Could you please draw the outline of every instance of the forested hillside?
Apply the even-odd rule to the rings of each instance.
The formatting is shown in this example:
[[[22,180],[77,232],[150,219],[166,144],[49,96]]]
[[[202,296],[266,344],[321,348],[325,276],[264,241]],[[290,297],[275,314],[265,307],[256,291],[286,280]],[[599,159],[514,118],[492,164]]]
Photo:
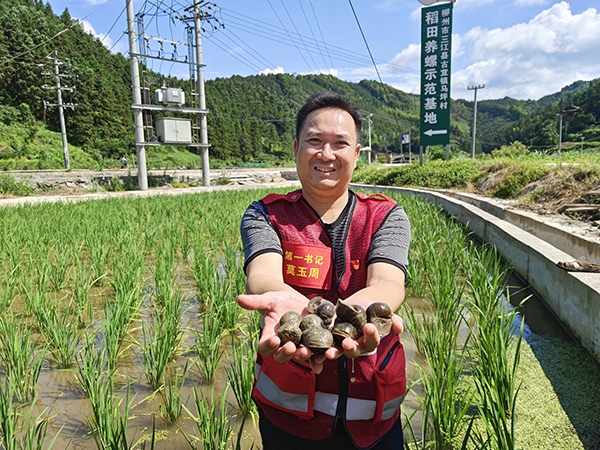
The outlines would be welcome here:
[[[43,74],[53,70],[51,56],[64,61],[60,72],[70,76],[63,79],[64,86],[75,86],[74,92],[64,92],[65,102],[78,104],[73,110],[66,110],[66,116],[69,144],[75,146],[75,167],[89,166],[91,161],[114,158],[123,153],[135,153],[129,59],[120,54],[113,55],[101,42],[85,32],[66,10],[58,15],[41,0],[0,1],[0,100],[0,168],[21,168],[26,167],[51,168],[60,165],[60,140],[48,135],[49,131],[59,132],[57,108],[44,109],[44,102],[56,103],[55,91],[42,86],[55,84],[53,78]],[[323,90],[338,92],[360,107],[365,116],[372,114],[371,143],[378,153],[400,152],[401,133],[411,132],[413,149],[418,148],[419,97],[370,80],[349,83],[328,75],[296,75],[278,74],[208,80],[206,86],[210,150],[211,158],[230,163],[290,160],[295,125],[294,116],[299,107],[310,94]],[[558,142],[558,111],[571,104],[579,106],[580,110],[565,127],[565,141],[600,140],[600,79],[590,82],[578,82],[538,101],[522,101],[508,98],[478,102],[478,151],[489,151],[516,140],[544,148]],[[473,102],[458,100],[451,103],[451,138],[453,151],[470,152]],[[157,85],[188,87],[188,81],[151,74]],[[188,151],[171,147],[152,147],[153,154]],[[368,125],[365,120],[362,139],[363,147],[369,143]]]

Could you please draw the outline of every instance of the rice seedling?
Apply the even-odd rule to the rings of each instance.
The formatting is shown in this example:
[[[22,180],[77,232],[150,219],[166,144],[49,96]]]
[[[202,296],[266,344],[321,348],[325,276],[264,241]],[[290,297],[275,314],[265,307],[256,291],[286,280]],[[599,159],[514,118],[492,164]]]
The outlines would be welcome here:
[[[182,392],[186,381],[186,377],[188,370],[188,364],[187,362],[181,374],[181,376],[177,370],[174,377],[167,377],[166,382],[160,392],[162,399],[162,404],[159,405],[159,411],[163,420],[168,424],[174,424],[180,416],[183,410],[183,404],[181,400]]]
[[[103,394],[102,386],[111,383],[114,371],[110,370],[106,351],[102,348],[96,350],[96,337],[87,335],[77,358],[77,370],[76,377],[82,389],[88,396],[93,405],[101,401],[97,396]]]
[[[228,359],[228,365],[225,370],[228,383],[231,387],[239,406],[241,413],[244,417],[251,415],[254,420],[258,415],[257,407],[252,398],[252,390],[254,381],[255,361],[259,331],[258,326],[257,314],[252,314],[249,319],[248,324],[248,333],[244,340],[240,342],[234,337],[232,340],[232,355]]]
[[[484,246],[479,252],[472,246],[470,254],[477,257],[471,267],[469,283],[473,298],[472,314],[476,317],[475,325],[475,333],[477,337],[473,351],[475,358],[479,363],[475,369],[476,382],[487,383],[493,386],[504,413],[509,416],[514,399],[515,391],[515,375],[518,367],[522,330],[516,342],[514,337],[516,329],[515,320],[519,308],[509,309],[510,302],[502,298],[505,281],[508,275],[508,268],[504,267],[496,250],[490,247]],[[510,357],[514,347],[514,356],[511,363]]]
[[[221,361],[224,351],[221,345],[222,328],[219,322],[219,318],[211,314],[204,313],[202,317],[202,330],[194,332],[196,338],[193,347],[198,356],[194,361],[201,376],[205,382],[210,383],[213,381],[215,373]]]
[[[156,290],[156,304],[160,306],[164,306],[168,299],[175,294],[174,290],[176,285],[175,280],[175,256],[173,244],[170,240],[160,240],[156,248],[156,264],[152,271]]]
[[[51,256],[52,262],[50,268],[50,280],[51,280],[55,291],[61,291],[67,282],[68,271],[72,258],[72,253],[69,248],[65,246],[63,242],[55,242],[55,243],[51,252]]]
[[[48,304],[39,303],[35,306],[34,313],[39,328],[41,332],[48,341],[51,347],[49,347],[55,361],[60,368],[66,368],[70,367],[75,363],[75,359],[80,341],[82,336],[82,332],[78,325],[77,312],[70,306],[62,310],[58,304],[53,304],[49,302]]]
[[[2,279],[0,279],[0,313],[5,311],[11,309],[17,294],[18,278],[21,263],[20,262],[7,269],[2,270]],[[0,263],[0,269],[2,266]]]
[[[97,281],[92,279],[92,274],[88,265],[78,255],[76,266],[76,268],[70,288],[72,297],[75,304],[75,309],[78,321],[78,326],[82,328],[88,325],[94,317],[93,310],[89,297],[89,293],[91,288]]]
[[[18,406],[13,403],[14,385],[6,378],[0,381],[0,434],[2,439],[3,449],[8,450],[45,450],[50,450],[54,444],[58,436],[58,432],[46,448],[45,446],[46,434],[48,423],[47,418],[43,417],[48,409],[43,410],[37,417],[33,416],[34,405],[32,404],[24,413],[20,412],[25,406]]]
[[[206,399],[202,393],[199,398],[198,390],[194,387],[194,397],[197,413],[195,417],[184,405],[184,407],[196,424],[199,433],[201,437],[191,436],[181,430],[186,440],[192,449],[205,449],[226,450],[228,442],[233,432],[229,418],[227,414],[226,401],[226,393],[228,388],[225,384],[220,401],[217,402],[214,397],[214,390],[211,391],[211,399]]]
[[[88,424],[90,428],[92,436],[99,450],[100,449],[129,450],[134,448],[137,444],[129,441],[127,436],[129,412],[133,401],[130,397],[130,388],[127,386],[125,399],[119,399],[118,394],[113,392],[113,383],[106,383],[99,386],[98,391],[94,397],[95,401],[91,401],[92,405],[92,416],[88,418]],[[120,404],[124,404],[124,409],[121,414],[120,408]]]
[[[0,359],[4,368],[5,379],[10,380],[10,383],[18,400],[23,402],[33,399],[36,393],[37,383],[42,367],[45,361],[46,347],[40,346],[31,340],[31,329],[18,324],[14,318],[8,317],[0,317]]]
[[[146,324],[143,325],[144,345],[142,353],[143,357],[144,371],[149,383],[156,389],[160,388],[165,383],[165,375],[168,363],[173,359],[174,353],[180,334],[179,323],[174,323],[173,318],[159,313],[155,312],[153,319],[153,328]]]

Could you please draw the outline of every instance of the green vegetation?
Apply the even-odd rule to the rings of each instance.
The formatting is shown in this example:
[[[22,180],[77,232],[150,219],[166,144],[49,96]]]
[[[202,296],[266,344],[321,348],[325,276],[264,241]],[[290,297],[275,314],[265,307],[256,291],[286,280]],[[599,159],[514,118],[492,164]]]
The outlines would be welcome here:
[[[146,433],[153,426],[155,439],[168,439],[176,445],[215,445],[240,448],[241,435],[254,432],[256,409],[250,397],[259,317],[239,308],[232,298],[245,289],[238,224],[246,206],[269,191],[253,190],[132,199],[113,199],[67,204],[45,204],[0,210],[0,349],[0,434],[5,443],[15,438],[17,424],[30,424],[22,433],[36,433],[62,449],[70,439],[100,448],[138,448],[150,438]],[[415,414],[404,430],[414,445],[421,445],[409,428],[441,444],[466,442],[468,450],[487,440],[497,443],[483,448],[500,448],[513,439],[520,448],[595,448],[600,389],[587,386],[599,373],[582,352],[541,338],[520,345],[511,334],[514,317],[498,301],[505,273],[493,248],[476,249],[468,240],[467,230],[449,220],[439,208],[413,198],[394,195],[408,213],[413,229],[406,303],[407,331],[401,337],[408,350],[414,338],[418,353],[409,362],[409,375],[413,362],[423,369],[408,381],[426,388],[419,408],[431,419],[423,421]],[[56,409],[56,400],[55,380],[61,380],[61,397],[70,399]],[[557,434],[539,432],[544,422]],[[562,349],[559,356],[546,350],[552,346]],[[543,372],[539,368],[540,363],[552,381],[551,388]],[[577,371],[564,372],[570,364],[577,364]],[[535,417],[536,428],[528,428],[529,418]],[[414,307],[413,300],[420,300],[425,307]],[[28,407],[31,403],[41,405],[34,412]]]
[[[47,57],[56,51],[66,73],[77,76],[68,80],[77,88],[64,99],[79,106],[65,112],[72,167],[96,169],[119,166],[119,155],[135,155],[129,60],[120,54],[114,55],[64,11],[58,16],[41,0],[15,0],[0,3],[0,22],[8,25],[0,28],[0,62],[8,62],[0,76],[0,170],[60,168],[64,166],[57,114],[54,107],[44,111],[44,100],[53,103],[53,92],[42,88],[49,61]],[[286,165],[293,160],[292,147],[297,109],[309,95],[319,91],[330,91],[342,94],[359,107],[364,114],[373,114],[371,141],[373,150],[382,156],[401,152],[401,133],[411,132],[413,150],[419,147],[419,97],[370,80],[348,83],[329,75],[302,75],[276,74],[208,80],[206,86],[211,165],[215,167],[245,164]],[[563,140],[566,149],[580,144],[582,137],[586,145],[600,141],[600,80],[577,82],[559,92],[536,101],[507,99],[478,101],[478,134],[477,153],[488,152],[514,141],[526,142],[531,149],[544,150],[558,146],[557,113],[572,103],[581,109],[565,123]],[[451,100],[452,120],[450,139],[453,151],[470,154],[473,103],[465,100]],[[197,167],[201,165],[198,153],[184,147],[147,147],[149,168]],[[150,91],[164,85],[183,88],[190,100],[189,81],[148,72],[147,84]],[[365,124],[362,143],[367,141]]]
[[[541,152],[531,153],[522,143],[516,142],[508,146],[504,146],[488,155],[481,155],[475,160],[467,159],[461,155],[455,155],[448,161],[433,160],[427,156],[422,167],[417,163],[394,167],[382,167],[379,163],[370,166],[359,165],[352,180],[356,183],[438,189],[453,189],[477,192],[503,199],[519,199],[530,201],[558,200],[568,202],[577,199],[581,194],[600,186],[600,146],[587,149],[583,152],[579,149],[557,153]]]

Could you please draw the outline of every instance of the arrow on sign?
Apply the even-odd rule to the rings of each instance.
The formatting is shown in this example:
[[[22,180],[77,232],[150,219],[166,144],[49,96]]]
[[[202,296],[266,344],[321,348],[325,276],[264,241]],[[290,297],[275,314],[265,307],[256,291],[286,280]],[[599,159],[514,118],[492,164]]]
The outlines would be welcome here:
[[[447,134],[447,130],[433,130],[431,129],[426,131],[425,130],[424,134],[430,136],[430,137],[434,135]]]

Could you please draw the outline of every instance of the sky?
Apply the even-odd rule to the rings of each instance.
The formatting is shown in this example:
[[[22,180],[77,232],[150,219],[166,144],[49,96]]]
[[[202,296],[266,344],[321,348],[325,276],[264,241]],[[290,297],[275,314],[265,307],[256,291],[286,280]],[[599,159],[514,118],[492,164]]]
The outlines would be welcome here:
[[[202,47],[205,79],[223,78],[271,73],[307,74],[326,73],[356,83],[364,79],[382,81],[403,91],[418,94],[420,90],[421,9],[426,7],[416,0],[221,0],[209,9],[203,9],[213,17],[203,24]],[[539,99],[579,80],[600,78],[600,1],[590,0],[456,0],[453,13],[451,79],[451,98],[472,100],[474,92],[467,87],[485,86],[477,91],[478,100],[511,97],[517,99]],[[194,0],[132,0],[135,13],[143,13],[145,30],[149,44],[146,53],[183,60],[187,54],[185,24],[190,22],[181,19]],[[67,7],[71,16],[81,20],[84,29],[101,40],[113,52],[128,53],[126,0],[48,0],[55,14],[60,15]],[[151,69],[167,75],[189,78],[188,64],[149,59]],[[156,38],[166,39],[162,44]]]

